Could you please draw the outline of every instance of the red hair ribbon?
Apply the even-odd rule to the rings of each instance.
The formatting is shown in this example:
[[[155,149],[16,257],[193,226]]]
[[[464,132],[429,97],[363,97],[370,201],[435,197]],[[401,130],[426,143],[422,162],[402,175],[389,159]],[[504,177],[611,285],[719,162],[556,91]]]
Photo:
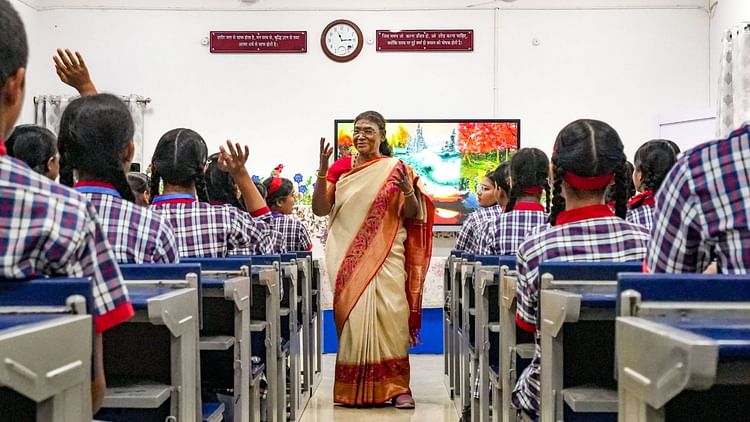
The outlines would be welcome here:
[[[540,194],[545,191],[543,186],[536,186],[534,187],[528,187],[522,188],[521,192],[525,194],[536,195]]]
[[[614,175],[610,173],[604,175],[587,177],[579,176],[571,172],[566,172],[562,179],[575,189],[582,190],[596,190],[603,189],[612,182]]]
[[[282,178],[278,177],[272,177],[272,180],[269,188],[268,189],[268,195],[270,195],[280,188],[280,187],[282,183]]]

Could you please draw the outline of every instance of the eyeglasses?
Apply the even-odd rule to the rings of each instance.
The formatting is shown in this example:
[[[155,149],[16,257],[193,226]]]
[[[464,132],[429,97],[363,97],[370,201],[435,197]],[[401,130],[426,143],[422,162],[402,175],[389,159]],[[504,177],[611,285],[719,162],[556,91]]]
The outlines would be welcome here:
[[[356,136],[357,135],[361,133],[362,134],[369,137],[369,136],[373,136],[377,131],[371,128],[366,128],[362,129],[358,128],[354,128],[353,134]]]

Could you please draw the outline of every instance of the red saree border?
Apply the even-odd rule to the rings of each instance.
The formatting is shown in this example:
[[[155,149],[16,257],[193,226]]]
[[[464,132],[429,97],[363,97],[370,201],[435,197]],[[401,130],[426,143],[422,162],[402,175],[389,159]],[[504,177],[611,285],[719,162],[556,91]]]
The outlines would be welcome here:
[[[366,406],[381,405],[401,394],[410,393],[410,365],[407,357],[397,358],[376,362],[361,364],[345,364],[337,363],[334,388],[334,402],[350,406],[362,407]]]
[[[410,341],[413,345],[417,344],[421,327],[422,313],[422,299],[424,282],[428,271],[432,253],[432,244],[435,209],[431,201],[420,189],[419,194],[423,201],[425,216],[425,221],[413,219],[406,219],[405,224],[407,232],[407,238],[405,244],[406,268],[407,274],[406,287],[407,301],[410,307],[409,322]]]
[[[397,164],[390,172],[370,207],[366,217],[348,248],[336,274],[334,298],[334,317],[338,334],[341,334],[344,325],[354,307],[365,290],[385,262],[397,233],[399,225],[398,217],[392,217],[398,213],[400,198],[399,191],[394,181],[398,166]],[[351,282],[358,279],[363,282],[355,284]],[[375,252],[380,252],[380,256],[373,256]],[[376,243],[380,243],[379,247],[372,247]],[[363,259],[367,251],[368,259]]]

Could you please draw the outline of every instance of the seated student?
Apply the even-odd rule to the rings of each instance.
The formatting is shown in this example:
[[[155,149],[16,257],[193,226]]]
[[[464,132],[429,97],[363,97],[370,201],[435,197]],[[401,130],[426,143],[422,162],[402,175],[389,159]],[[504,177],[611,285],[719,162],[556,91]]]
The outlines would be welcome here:
[[[30,168],[52,180],[56,180],[58,176],[60,167],[59,158],[57,147],[57,140],[54,134],[49,130],[40,126],[30,125],[21,125],[16,127],[6,144],[9,156],[16,158],[26,163]]]
[[[208,158],[208,167],[206,173],[206,185],[208,198],[211,205],[220,205],[227,204],[245,211],[245,205],[239,200],[241,192],[229,173],[221,169],[219,163],[220,153],[213,153]],[[259,192],[261,196],[265,198],[264,192]]]
[[[271,177],[262,182],[267,191],[266,203],[272,212],[273,218],[272,223],[284,240],[287,251],[308,251],[312,249],[312,243],[308,232],[304,225],[298,220],[291,216],[295,204],[294,191],[294,186],[291,180],[279,177]]]
[[[545,193],[547,208],[550,202],[550,194],[548,181],[549,167],[549,160],[544,152],[535,148],[524,148],[517,151],[510,162],[510,182],[511,188],[508,202],[504,212],[495,220],[485,223],[477,233],[479,237],[478,246],[478,253],[482,255],[515,255],[519,246],[532,229],[546,224],[549,210],[540,203],[540,194]]]
[[[680,157],[667,175],[655,199],[653,234],[646,262],[649,270],[655,272],[698,273],[706,270],[715,256],[718,267],[715,271],[726,274],[747,274],[750,270],[750,210],[747,195],[750,190],[750,174],[748,157],[750,157],[750,125],[745,124],[727,138],[706,143],[687,151]]]
[[[676,155],[672,146],[667,140],[652,140],[643,144],[636,152],[634,160],[635,170],[633,174],[633,182],[639,194],[632,197],[628,203],[627,221],[640,225],[651,231],[653,221],[654,195],[659,189],[666,175],[676,161]]]
[[[510,189],[508,184],[509,166],[509,162],[504,162],[498,168],[486,175],[478,186],[477,193],[480,207],[470,214],[465,221],[457,237],[455,249],[473,253],[478,253],[479,251],[477,242],[479,234],[478,229],[489,221],[493,221],[499,217],[503,211],[503,207],[507,203],[508,193]]]
[[[126,174],[128,184],[135,196],[135,203],[146,208],[150,203],[151,198],[150,185],[150,179],[147,174],[134,171],[131,171]]]
[[[27,279],[44,275],[52,276],[91,277],[93,281],[95,344],[95,361],[93,366],[92,401],[95,412],[101,406],[106,388],[103,360],[102,333],[129,319],[134,313],[125,287],[121,285],[119,268],[94,210],[82,195],[66,187],[55,183],[31,170],[22,162],[7,156],[3,140],[11,131],[20,112],[24,96],[24,83],[28,49],[24,26],[17,12],[6,0],[0,0],[0,49],[4,58],[0,62],[0,205],[0,231],[2,238],[0,245],[0,279]]]
[[[531,235],[520,245],[517,255],[517,310],[516,321],[522,329],[536,334],[536,349],[532,362],[520,376],[513,392],[513,404],[533,415],[538,414],[540,395],[540,351],[537,321],[540,285],[539,264],[549,261],[614,261],[619,262],[641,260],[645,255],[649,235],[645,229],[625,221],[627,194],[627,176],[626,161],[622,143],[616,131],[604,122],[593,120],[578,120],[566,126],[558,135],[551,160],[554,186],[549,228]],[[611,183],[615,193],[615,215],[604,201],[607,188]]]
[[[63,113],[60,124],[59,145],[61,156],[61,183],[73,187],[87,197],[96,210],[119,263],[178,263],[177,245],[172,229],[167,219],[151,210],[135,204],[135,197],[127,181],[125,172],[130,166],[135,150],[133,140],[134,124],[128,108],[121,99],[109,94],[98,94],[78,98],[70,103]]]
[[[230,251],[247,248],[254,254],[273,254],[285,251],[281,237],[270,224],[272,217],[270,212],[251,179],[245,167],[249,152],[247,147],[242,148],[227,141],[227,151],[223,147],[218,161],[221,169],[229,173],[240,189],[250,215],[230,205],[209,205],[206,189],[205,172],[208,156],[206,143],[199,134],[189,129],[174,129],[163,135],[159,141],[153,154],[151,190],[154,194],[151,207],[167,217],[173,227],[177,240],[180,257],[225,257]],[[163,180],[164,191],[158,196],[159,186]]]

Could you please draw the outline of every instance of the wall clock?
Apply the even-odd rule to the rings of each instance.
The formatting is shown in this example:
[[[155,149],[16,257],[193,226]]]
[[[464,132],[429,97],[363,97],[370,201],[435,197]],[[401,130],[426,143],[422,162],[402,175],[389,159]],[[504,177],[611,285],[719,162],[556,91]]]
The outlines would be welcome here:
[[[348,62],[358,56],[362,49],[364,41],[362,33],[359,27],[351,21],[341,19],[333,21],[326,26],[321,35],[321,47],[328,58],[337,62]]]

